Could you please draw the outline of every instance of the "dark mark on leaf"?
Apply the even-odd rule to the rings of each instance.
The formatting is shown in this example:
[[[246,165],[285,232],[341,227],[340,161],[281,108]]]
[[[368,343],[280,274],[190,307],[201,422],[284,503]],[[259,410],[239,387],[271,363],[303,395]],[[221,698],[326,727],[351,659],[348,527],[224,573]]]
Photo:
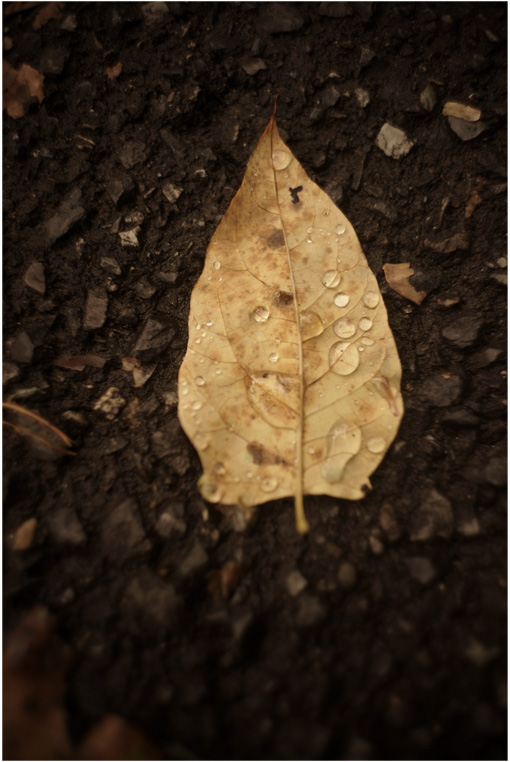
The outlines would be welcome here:
[[[292,203],[295,204],[299,203],[300,199],[299,200],[298,193],[299,193],[303,190],[303,186],[299,186],[295,188],[289,188],[290,193],[292,198]]]

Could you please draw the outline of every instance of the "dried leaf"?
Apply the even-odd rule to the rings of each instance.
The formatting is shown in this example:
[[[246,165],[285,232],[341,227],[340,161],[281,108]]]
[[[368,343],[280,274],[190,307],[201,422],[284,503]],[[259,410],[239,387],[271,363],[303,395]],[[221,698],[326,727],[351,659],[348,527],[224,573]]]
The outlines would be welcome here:
[[[36,97],[41,104],[44,98],[43,87],[44,75],[37,71],[27,64],[22,64],[19,70],[15,70],[5,59],[3,62],[3,107],[12,118],[17,119],[25,115],[27,107],[32,97]]]
[[[410,267],[410,263],[401,263],[397,264],[387,264],[383,265],[386,280],[392,289],[402,296],[419,305],[427,295],[427,291],[417,291],[409,281],[409,278],[415,274],[414,269]]]
[[[88,354],[84,355],[75,356],[69,355],[63,355],[56,359],[53,364],[63,368],[78,371],[82,371],[87,366],[98,368],[103,368],[105,364],[106,360],[97,355]]]
[[[352,225],[334,203],[308,176],[281,139],[273,116],[249,161],[244,180],[208,246],[204,268],[191,296],[188,349],[179,372],[179,420],[199,453],[204,471],[198,485],[203,497],[211,503],[236,504],[249,513],[250,507],[274,499],[294,495],[297,527],[301,533],[308,530],[303,508],[303,494],[325,494],[354,500],[361,499],[370,485],[368,478],[380,462],[396,434],[404,408],[400,392],[401,366],[376,279],[370,270]]]

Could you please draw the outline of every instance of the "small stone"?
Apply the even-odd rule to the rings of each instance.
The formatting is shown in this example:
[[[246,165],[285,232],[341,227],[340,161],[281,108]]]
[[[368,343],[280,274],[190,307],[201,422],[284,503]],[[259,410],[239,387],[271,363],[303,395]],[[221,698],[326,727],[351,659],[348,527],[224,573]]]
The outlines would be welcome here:
[[[184,577],[188,577],[206,565],[209,559],[207,554],[202,545],[197,541],[179,567],[180,574]]]
[[[339,89],[335,85],[331,84],[326,87],[322,94],[321,99],[322,105],[328,108],[335,106],[339,99],[341,94]]]
[[[370,97],[368,92],[362,88],[356,88],[354,92],[358,105],[362,108],[366,108],[370,102]]]
[[[157,289],[148,279],[142,277],[136,284],[134,289],[137,295],[143,299],[147,299],[154,295]]]
[[[146,552],[150,550],[151,544],[147,539],[139,515],[136,503],[132,498],[128,498],[115,507],[103,518],[102,525],[101,542],[105,556],[120,559],[128,558],[135,554]]]
[[[384,544],[380,541],[381,540],[372,534],[369,538],[369,542],[372,552],[376,555],[381,555],[384,551]]]
[[[506,458],[500,457],[494,457],[489,460],[484,470],[484,476],[486,481],[490,484],[497,487],[502,487],[506,485],[507,481],[507,471],[508,467]]]
[[[162,396],[164,403],[167,407],[171,407],[178,404],[178,397],[177,392],[173,391],[163,392]]]
[[[458,507],[457,516],[457,532],[466,537],[472,537],[480,534],[481,528],[477,517],[472,508],[468,506]]]
[[[489,347],[474,355],[472,360],[476,368],[484,368],[488,366],[497,360],[501,355],[504,350],[492,347]]]
[[[119,390],[115,387],[110,387],[99,399],[94,405],[93,409],[104,413],[109,420],[112,420],[126,404],[126,400],[121,396]]]
[[[135,248],[139,247],[139,242],[137,237],[141,230],[140,226],[136,226],[136,227],[130,230],[121,232],[118,233],[121,242],[121,246],[125,248]]]
[[[459,348],[466,348],[471,346],[476,342],[483,324],[483,319],[478,313],[470,312],[465,312],[447,325],[441,332],[442,336],[447,339],[450,343]]]
[[[481,110],[455,101],[448,101],[444,106],[442,112],[443,116],[451,116],[470,122],[477,122],[481,116]]]
[[[326,615],[326,610],[317,597],[307,594],[303,594],[299,599],[299,605],[296,617],[296,623],[299,628],[307,628],[316,626],[323,621]]]
[[[162,192],[166,199],[173,205],[181,195],[184,189],[176,186],[171,183],[167,183],[166,185],[162,187]]]
[[[101,267],[107,271],[115,275],[120,275],[122,271],[116,259],[108,257],[102,257],[100,261]]]
[[[483,668],[497,658],[501,652],[501,649],[497,647],[487,647],[473,637],[471,637],[469,644],[464,650],[465,657],[473,664],[478,667]]]
[[[259,17],[257,27],[259,32],[264,32],[268,34],[285,33],[300,30],[304,23],[304,19],[294,7],[289,3],[264,2],[259,5]]]
[[[168,347],[175,333],[175,329],[166,327],[161,323],[150,318],[146,323],[132,351],[132,355],[144,361],[150,361],[154,359]]]
[[[241,67],[249,76],[253,76],[260,71],[267,69],[265,62],[260,58],[252,57],[248,56],[241,59],[240,63]]]
[[[147,149],[145,144],[139,141],[134,140],[132,141],[127,141],[122,148],[120,148],[117,152],[118,157],[125,169],[129,169],[145,161],[147,157]]]
[[[32,359],[35,346],[26,332],[23,332],[18,335],[12,344],[10,352],[11,357],[15,362],[26,363],[30,363]]]
[[[46,286],[44,265],[40,262],[35,262],[30,265],[25,274],[24,279],[25,284],[30,288],[42,295],[45,295]]]
[[[74,188],[71,192],[60,206],[55,214],[44,225],[49,245],[53,244],[56,240],[66,234],[76,222],[82,219],[85,215],[85,210],[80,204],[82,194],[80,188]]]
[[[14,551],[24,551],[29,549],[33,543],[37,526],[37,518],[32,517],[21,524],[14,532],[11,546]]]
[[[156,530],[160,536],[167,538],[173,535],[183,536],[187,530],[187,526],[183,520],[175,516],[169,511],[165,511],[160,514],[155,526]]]
[[[167,3],[158,1],[159,2],[147,2],[141,3],[141,9],[146,23],[150,26],[155,26],[163,24],[171,17]]]
[[[508,277],[507,273],[501,273],[497,272],[499,273],[491,273],[490,278],[494,280],[501,285],[506,287],[508,284]]]
[[[136,190],[134,181],[127,175],[123,175],[110,181],[107,186],[107,191],[115,205],[119,208],[123,205],[134,200]]]
[[[119,452],[126,448],[129,442],[126,438],[119,436],[117,437],[113,437],[106,441],[102,449],[102,451],[105,455],[109,455],[114,453]]]
[[[483,122],[471,122],[449,115],[448,120],[450,127],[463,142],[477,138],[486,128],[486,124]]]
[[[362,69],[369,65],[376,56],[375,52],[366,46],[361,46],[360,51],[360,58],[359,65],[360,69]]]
[[[462,380],[457,376],[446,373],[432,376],[426,380],[422,386],[420,392],[420,396],[431,405],[442,407],[446,407],[455,403],[460,398],[462,391]]]
[[[3,385],[8,383],[19,375],[19,370],[15,364],[3,360]]]
[[[83,327],[86,331],[99,329],[104,325],[108,306],[108,297],[106,291],[100,289],[96,290],[89,290],[85,307],[85,314],[83,323]]]
[[[47,518],[48,525],[51,533],[54,539],[58,544],[65,545],[79,546],[86,542],[87,537],[80,521],[75,511],[70,508],[57,508],[51,511]]]
[[[408,154],[415,142],[408,139],[406,133],[402,130],[393,126],[386,122],[380,130],[376,139],[376,146],[380,148],[385,154],[385,155],[395,159],[398,159]]]
[[[72,32],[75,31],[78,25],[76,14],[69,14],[65,16],[60,25],[61,30]]]
[[[286,578],[286,586],[288,591],[291,596],[296,597],[308,586],[308,582],[298,569],[296,569],[289,573]]]
[[[429,83],[420,94],[420,104],[425,111],[432,112],[437,103],[437,95],[434,87]]]
[[[447,539],[451,536],[454,526],[454,518],[451,503],[447,498],[442,495],[435,489],[431,489],[426,495],[413,519],[409,538],[413,541],[425,541],[437,536]]]
[[[338,573],[338,580],[342,588],[346,590],[350,590],[356,585],[357,579],[357,572],[355,566],[350,562],[346,561],[341,564]]]
[[[461,232],[442,240],[436,241],[426,238],[424,241],[425,246],[440,253],[448,254],[460,250],[467,250],[469,247],[469,239],[467,233]]]
[[[405,560],[412,578],[423,584],[428,584],[436,577],[436,570],[432,563],[428,558],[420,557],[413,557]]]

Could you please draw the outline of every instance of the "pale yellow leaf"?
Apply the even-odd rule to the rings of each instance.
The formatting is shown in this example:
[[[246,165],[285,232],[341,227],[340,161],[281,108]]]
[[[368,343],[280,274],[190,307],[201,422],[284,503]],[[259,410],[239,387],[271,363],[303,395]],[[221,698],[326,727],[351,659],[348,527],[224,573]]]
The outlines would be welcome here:
[[[325,494],[354,500],[361,499],[370,487],[369,476],[376,469],[395,436],[404,410],[400,390],[401,366],[376,278],[369,268],[355,232],[347,218],[309,177],[280,137],[273,116],[249,161],[244,180],[207,248],[204,269],[191,295],[188,348],[179,373],[179,420],[199,453],[204,473],[198,482],[201,495],[211,503],[235,504],[246,510],[270,500],[294,495],[298,531],[308,530],[303,508],[304,494]]]

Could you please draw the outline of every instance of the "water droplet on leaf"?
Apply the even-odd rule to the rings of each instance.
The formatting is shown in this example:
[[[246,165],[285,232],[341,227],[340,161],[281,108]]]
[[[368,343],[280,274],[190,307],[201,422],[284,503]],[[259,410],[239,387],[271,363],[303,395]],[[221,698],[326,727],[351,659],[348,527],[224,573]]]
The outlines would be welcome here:
[[[263,479],[260,484],[262,491],[267,492],[273,492],[277,488],[278,484],[278,480],[274,478],[268,478]]]
[[[279,358],[279,355],[276,353],[271,353],[269,356],[269,360],[272,362],[277,362]]]
[[[203,377],[199,376],[198,376],[196,377],[195,378],[195,382],[197,386],[203,386],[205,385],[205,381]]]
[[[288,167],[291,160],[291,155],[289,152],[281,150],[277,150],[272,153],[272,159],[273,167],[277,170],[282,170]]]
[[[341,338],[348,338],[352,337],[356,333],[356,329],[355,325],[353,321],[347,318],[339,318],[333,325],[333,330],[335,334]]]
[[[263,322],[267,321],[270,315],[269,311],[266,307],[260,306],[254,310],[253,315],[255,321],[259,322]]]
[[[345,225],[341,224],[338,224],[335,228],[335,233],[339,235],[343,234],[345,231],[346,230]]]
[[[363,331],[367,331],[371,329],[373,325],[372,321],[368,318],[366,317],[362,317],[359,321],[358,325],[361,330]]]
[[[340,292],[334,296],[334,304],[339,307],[343,307],[347,305],[348,304],[350,299],[348,295],[344,292]]]
[[[215,261],[213,264],[213,268],[217,270],[221,268],[221,263],[219,261]]]
[[[323,285],[327,288],[335,288],[339,285],[341,278],[341,274],[336,270],[327,270],[323,275],[321,279]]]
[[[375,454],[379,453],[384,451],[386,444],[385,440],[381,437],[373,437],[367,441],[367,449],[371,452]]]
[[[353,344],[346,342],[337,342],[330,347],[329,356],[329,363],[332,371],[340,375],[348,375],[354,372],[357,368],[360,361],[358,352]]]
[[[370,308],[375,308],[378,304],[380,299],[378,293],[371,291],[367,291],[363,296],[362,300],[364,305]]]

